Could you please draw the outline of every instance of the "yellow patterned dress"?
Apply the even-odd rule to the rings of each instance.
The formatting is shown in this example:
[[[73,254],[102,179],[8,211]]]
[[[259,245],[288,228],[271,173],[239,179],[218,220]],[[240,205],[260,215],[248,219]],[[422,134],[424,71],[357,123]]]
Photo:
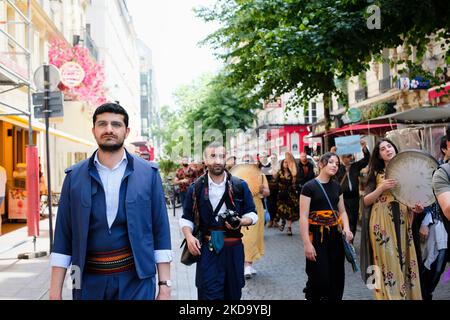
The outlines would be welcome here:
[[[370,242],[374,257],[375,269],[375,274],[380,275],[379,284],[375,283],[376,288],[374,292],[376,300],[422,300],[418,264],[412,233],[411,224],[412,223],[408,208],[404,204],[399,204],[400,218],[400,237],[401,264],[393,211],[392,202],[396,200],[389,190],[383,193],[377,200],[372,207],[369,229]],[[378,174],[376,178],[377,184],[377,188],[384,180],[384,174]]]

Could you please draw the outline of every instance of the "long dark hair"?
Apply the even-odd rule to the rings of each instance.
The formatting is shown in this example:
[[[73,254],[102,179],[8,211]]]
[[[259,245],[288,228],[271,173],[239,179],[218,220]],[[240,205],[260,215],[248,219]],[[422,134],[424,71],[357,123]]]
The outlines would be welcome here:
[[[386,138],[383,138],[376,143],[372,153],[372,155],[370,159],[369,166],[368,184],[372,183],[376,186],[376,175],[379,173],[383,172],[385,168],[385,164],[383,159],[381,158],[380,153],[380,145],[382,142],[386,142],[392,145],[396,152],[397,155],[398,153],[398,149],[394,143],[390,140]]]
[[[280,164],[280,170],[279,168],[277,176],[279,177],[282,173],[284,176],[284,163],[286,159],[283,159]],[[291,179],[294,179],[294,176],[293,176],[291,171],[288,166],[287,168],[286,168],[289,173],[291,177]]]

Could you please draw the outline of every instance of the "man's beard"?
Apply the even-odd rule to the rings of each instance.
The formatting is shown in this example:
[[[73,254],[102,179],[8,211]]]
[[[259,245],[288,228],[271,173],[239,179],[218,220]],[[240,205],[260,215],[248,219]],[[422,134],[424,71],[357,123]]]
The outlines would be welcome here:
[[[210,173],[213,175],[218,176],[222,175],[225,169],[225,165],[224,167],[223,165],[219,167],[217,166],[211,166],[208,168]]]
[[[124,142],[122,140],[122,142],[114,144],[99,144],[99,147],[102,151],[111,153],[120,150],[123,146]]]

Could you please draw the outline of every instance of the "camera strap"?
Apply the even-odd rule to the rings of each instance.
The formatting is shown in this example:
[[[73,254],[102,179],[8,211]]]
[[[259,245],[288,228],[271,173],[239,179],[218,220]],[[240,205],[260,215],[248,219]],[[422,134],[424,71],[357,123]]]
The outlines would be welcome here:
[[[221,208],[226,200],[228,194],[226,189],[222,197],[217,206],[214,210],[213,214],[214,218],[216,218]]]

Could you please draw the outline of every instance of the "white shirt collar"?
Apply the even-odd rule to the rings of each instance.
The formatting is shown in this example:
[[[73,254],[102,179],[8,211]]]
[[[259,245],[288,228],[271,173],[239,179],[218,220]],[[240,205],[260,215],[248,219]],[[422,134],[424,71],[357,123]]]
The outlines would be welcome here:
[[[102,164],[99,160],[98,157],[98,150],[95,154],[94,159],[94,163],[95,165],[101,167],[99,168],[106,169],[112,171],[116,170],[123,162],[127,163],[128,161],[126,153],[124,149],[123,150],[123,154],[122,158],[113,169],[110,169]]]
[[[225,173],[223,181],[221,183],[217,184],[212,180],[209,174],[208,172],[208,183],[209,187],[215,186],[216,187],[223,187],[225,184],[227,180],[227,173],[225,170],[224,174]]]

